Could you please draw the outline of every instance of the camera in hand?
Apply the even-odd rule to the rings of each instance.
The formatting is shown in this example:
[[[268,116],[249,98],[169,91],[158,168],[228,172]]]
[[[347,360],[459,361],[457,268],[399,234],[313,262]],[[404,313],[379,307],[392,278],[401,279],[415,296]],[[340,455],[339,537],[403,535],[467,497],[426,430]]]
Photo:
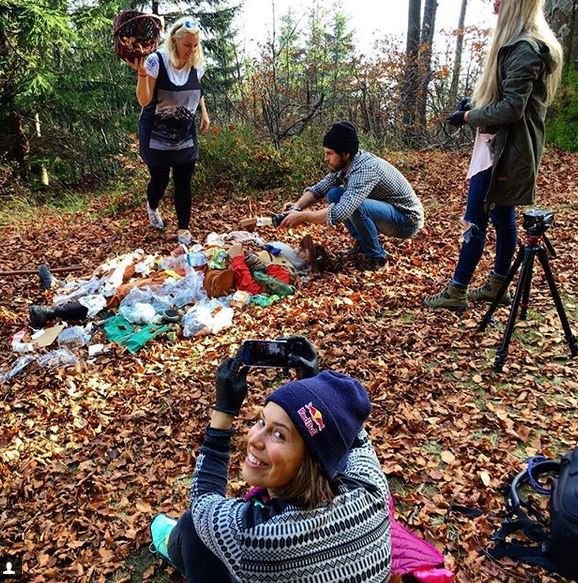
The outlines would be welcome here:
[[[273,226],[278,227],[282,222],[287,215],[287,213],[278,213],[271,216]]]
[[[527,234],[531,236],[542,236],[552,224],[554,216],[554,212],[549,210],[536,209],[532,209],[523,213],[523,227]]]
[[[241,359],[243,365],[254,367],[272,367],[285,368],[289,366],[289,343],[285,340],[246,340],[242,346]]]

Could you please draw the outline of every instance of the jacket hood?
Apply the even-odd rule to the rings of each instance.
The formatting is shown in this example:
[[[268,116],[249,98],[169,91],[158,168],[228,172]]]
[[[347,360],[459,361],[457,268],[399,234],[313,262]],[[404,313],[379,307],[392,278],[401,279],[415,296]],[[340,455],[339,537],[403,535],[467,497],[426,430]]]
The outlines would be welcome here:
[[[549,73],[553,71],[555,67],[555,63],[548,46],[544,43],[536,39],[529,34],[524,32],[514,38],[503,47],[510,47],[521,42],[527,42],[542,59]]]

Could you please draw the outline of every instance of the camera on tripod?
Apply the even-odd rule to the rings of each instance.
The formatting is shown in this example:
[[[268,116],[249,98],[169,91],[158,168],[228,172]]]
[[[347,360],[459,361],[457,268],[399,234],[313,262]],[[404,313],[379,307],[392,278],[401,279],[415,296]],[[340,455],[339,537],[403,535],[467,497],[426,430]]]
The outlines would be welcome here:
[[[523,213],[523,227],[527,234],[531,236],[542,236],[552,224],[554,216],[554,212],[549,210],[536,209],[532,209]]]

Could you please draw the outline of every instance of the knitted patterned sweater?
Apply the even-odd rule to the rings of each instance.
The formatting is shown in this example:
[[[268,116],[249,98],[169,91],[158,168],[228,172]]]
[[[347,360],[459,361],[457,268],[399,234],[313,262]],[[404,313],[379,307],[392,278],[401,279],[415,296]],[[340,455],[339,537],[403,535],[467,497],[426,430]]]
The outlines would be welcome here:
[[[389,578],[391,562],[390,524],[388,505],[389,492],[386,480],[365,430],[361,431],[349,455],[345,471],[337,478],[338,492],[333,501],[312,510],[305,510],[287,501],[274,498],[265,504],[256,499],[247,500],[225,496],[232,430],[208,429],[194,471],[191,494],[191,509],[194,525],[201,540],[227,567],[234,581],[253,583],[279,582],[290,583],[386,582]]]

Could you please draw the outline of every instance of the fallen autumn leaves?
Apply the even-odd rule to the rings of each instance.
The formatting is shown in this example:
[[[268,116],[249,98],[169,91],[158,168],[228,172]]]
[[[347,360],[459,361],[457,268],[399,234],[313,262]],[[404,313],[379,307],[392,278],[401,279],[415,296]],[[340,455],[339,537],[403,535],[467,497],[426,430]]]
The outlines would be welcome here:
[[[577,444],[578,362],[559,359],[569,353],[540,268],[535,269],[528,322],[518,324],[504,372],[498,376],[492,369],[494,350],[500,339],[507,310],[498,310],[499,326],[481,335],[474,332],[485,306],[476,306],[461,317],[447,312],[432,312],[420,307],[423,296],[436,290],[450,275],[456,258],[464,197],[466,156],[428,152],[398,155],[392,158],[413,183],[426,208],[426,228],[414,241],[385,242],[394,260],[383,272],[324,274],[302,285],[295,296],[267,309],[249,308],[239,311],[226,334],[193,340],[156,340],[134,357],[117,347],[92,363],[50,373],[35,368],[0,386],[2,427],[0,442],[0,505],[3,528],[1,549],[23,554],[31,581],[128,581],[133,570],[136,580],[166,581],[168,569],[160,566],[151,555],[136,552],[148,544],[148,523],[159,510],[177,516],[186,506],[190,474],[212,400],[214,373],[218,362],[246,338],[305,333],[318,348],[323,366],[353,374],[367,386],[374,404],[370,425],[371,435],[390,480],[401,519],[444,550],[459,582],[522,581],[556,581],[539,570],[504,561],[497,564],[482,554],[498,524],[504,503],[499,489],[528,455],[538,452],[555,457]],[[105,259],[141,246],[148,251],[171,249],[172,233],[156,234],[147,229],[143,207],[107,215],[107,198],[103,196],[72,216],[41,210],[35,221],[15,224],[2,230],[3,269],[81,263],[87,273]],[[550,150],[545,159],[540,179],[539,204],[557,212],[551,237],[559,257],[551,263],[575,334],[578,310],[578,156]],[[0,280],[1,369],[13,362],[8,340],[25,322],[28,303],[45,301],[34,277]],[[246,201],[231,202],[215,194],[215,200],[196,200],[193,231],[198,236],[235,229],[247,210]],[[268,388],[284,379],[271,373],[250,374],[251,394],[239,425],[249,423]],[[349,244],[343,229],[310,228],[314,237],[334,251]],[[269,193],[250,203],[255,214],[277,209],[289,193]],[[295,243],[305,233],[268,230],[265,236]],[[480,508],[484,515],[473,519],[451,510],[452,504]],[[231,475],[234,493],[242,490],[236,456]],[[481,280],[491,262],[487,252],[477,274]],[[168,200],[165,215],[173,218]]]

